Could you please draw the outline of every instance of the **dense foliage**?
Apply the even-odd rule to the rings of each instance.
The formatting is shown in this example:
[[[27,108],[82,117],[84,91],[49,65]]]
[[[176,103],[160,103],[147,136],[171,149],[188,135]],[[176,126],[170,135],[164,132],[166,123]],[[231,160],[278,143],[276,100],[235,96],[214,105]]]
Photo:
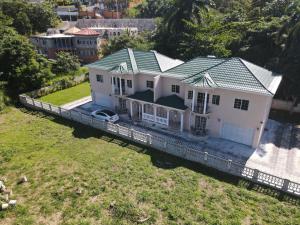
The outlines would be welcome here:
[[[79,69],[80,67],[80,63],[78,58],[76,55],[70,54],[71,53],[61,51],[61,52],[58,53],[57,56],[55,63],[53,65],[53,72],[60,74],[67,73],[71,71],[75,71]]]
[[[153,49],[154,45],[155,44],[148,39],[150,39],[149,34],[142,34],[137,36],[133,36],[128,33],[125,33],[120,36],[112,39],[108,41],[108,43],[102,47],[101,54],[104,56],[111,54],[121,49],[126,48],[131,48],[139,50],[143,50],[147,51]]]
[[[3,14],[11,18],[12,18],[12,25],[16,30],[19,34],[28,35],[38,32],[43,32],[47,30],[47,28],[53,27],[58,24],[59,20],[53,9],[53,5],[46,2],[39,4],[29,4],[25,1],[21,0],[2,0],[0,3],[0,8]]]

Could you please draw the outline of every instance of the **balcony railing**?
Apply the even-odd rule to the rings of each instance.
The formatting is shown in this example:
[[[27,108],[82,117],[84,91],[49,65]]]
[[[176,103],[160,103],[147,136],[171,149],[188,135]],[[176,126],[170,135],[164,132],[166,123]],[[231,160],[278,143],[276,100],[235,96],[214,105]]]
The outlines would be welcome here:
[[[196,104],[195,103],[193,112],[201,114],[207,114],[211,111],[209,111],[209,107],[207,103],[205,113],[204,110],[204,104]],[[192,109],[192,105],[191,103],[191,107]]]
[[[115,88],[114,90],[114,94],[117,95],[121,95],[121,92],[119,88]],[[123,90],[122,88],[122,95],[127,95],[128,94],[126,88],[125,90],[125,86]]]

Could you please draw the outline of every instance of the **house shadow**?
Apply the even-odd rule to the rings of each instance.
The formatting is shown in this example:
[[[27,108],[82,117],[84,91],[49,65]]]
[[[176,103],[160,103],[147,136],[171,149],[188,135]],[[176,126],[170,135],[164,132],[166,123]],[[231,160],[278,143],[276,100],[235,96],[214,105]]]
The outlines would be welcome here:
[[[235,186],[244,188],[251,191],[255,191],[272,197],[284,202],[288,202],[296,205],[300,205],[300,198],[278,190],[273,189],[262,184],[257,184],[242,178],[234,176],[207,166],[180,158],[137,143],[102,131],[86,125],[73,121],[42,111],[36,110],[22,106],[16,106],[24,113],[47,119],[59,124],[72,128],[74,137],[80,139],[97,138],[113,144],[128,148],[139,153],[148,155],[151,159],[152,165],[158,168],[168,170],[174,169],[179,167],[183,167],[193,171],[213,178],[222,182],[225,182]]]

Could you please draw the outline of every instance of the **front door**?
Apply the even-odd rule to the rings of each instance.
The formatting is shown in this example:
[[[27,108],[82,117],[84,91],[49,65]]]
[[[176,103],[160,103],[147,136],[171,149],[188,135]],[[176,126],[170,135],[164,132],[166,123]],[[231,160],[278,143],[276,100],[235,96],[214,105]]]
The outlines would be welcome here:
[[[206,127],[207,118],[205,117],[196,116],[195,119],[195,130],[198,130],[205,131]]]
[[[117,83],[116,81],[117,87],[117,88],[119,91],[120,93],[120,83],[121,81],[122,93],[126,93],[125,87],[126,89],[125,83],[125,79],[123,79],[117,78]]]

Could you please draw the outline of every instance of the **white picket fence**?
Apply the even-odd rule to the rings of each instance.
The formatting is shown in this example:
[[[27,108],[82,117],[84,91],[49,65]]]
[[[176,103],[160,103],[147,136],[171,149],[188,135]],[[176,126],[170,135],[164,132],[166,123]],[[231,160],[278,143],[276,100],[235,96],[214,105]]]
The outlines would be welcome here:
[[[169,139],[158,134],[157,135],[144,133],[121,125],[97,120],[89,115],[83,114],[74,110],[67,110],[58,106],[36,100],[25,95],[20,95],[19,98],[21,103],[26,106],[35,109],[41,110],[71,120],[81,123],[112,134],[156,149],[191,161],[196,162],[223,172],[249,180],[256,183],[265,185],[273,188],[296,196],[300,196],[300,184],[286,179],[282,178],[254,169],[245,166],[227,159],[212,155],[207,152],[203,152],[192,148],[181,143],[174,143],[173,139]]]

